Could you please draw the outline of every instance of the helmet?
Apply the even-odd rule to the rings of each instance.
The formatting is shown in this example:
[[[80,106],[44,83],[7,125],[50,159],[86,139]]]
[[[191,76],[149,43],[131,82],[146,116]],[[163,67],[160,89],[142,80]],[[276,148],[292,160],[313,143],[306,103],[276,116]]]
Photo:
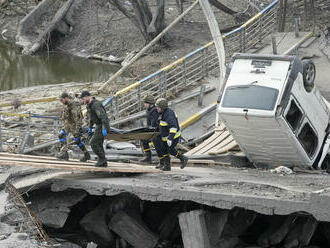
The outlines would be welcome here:
[[[62,99],[67,98],[71,98],[69,94],[67,92],[63,92],[63,94],[62,92],[59,98]]]
[[[85,91],[87,90],[83,91],[82,92],[80,96],[80,98],[82,98],[86,96],[90,96],[90,95],[89,91]]]
[[[159,98],[158,100],[157,98],[156,105],[155,103],[156,107],[161,108],[163,109],[168,108],[168,103],[166,99],[164,98]]]
[[[148,94],[143,97],[143,102],[151,104],[155,104],[155,100],[153,96],[150,94]]]

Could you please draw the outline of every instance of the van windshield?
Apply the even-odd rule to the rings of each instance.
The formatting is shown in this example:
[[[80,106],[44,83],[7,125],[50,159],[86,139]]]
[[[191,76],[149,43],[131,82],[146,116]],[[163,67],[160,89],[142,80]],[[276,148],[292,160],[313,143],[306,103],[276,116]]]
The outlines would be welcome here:
[[[227,88],[223,98],[222,107],[227,108],[239,108],[248,109],[269,110],[273,110],[275,106],[278,95],[278,90],[276,89],[263,86],[253,85],[244,85],[240,86],[232,86]]]

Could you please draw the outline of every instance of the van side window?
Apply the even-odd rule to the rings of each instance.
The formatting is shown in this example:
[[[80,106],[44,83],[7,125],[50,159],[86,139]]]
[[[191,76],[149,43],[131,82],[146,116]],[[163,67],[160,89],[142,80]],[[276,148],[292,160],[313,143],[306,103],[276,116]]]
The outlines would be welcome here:
[[[294,131],[297,130],[299,124],[303,116],[303,115],[296,103],[292,98],[290,105],[290,107],[285,117],[287,121],[291,127]]]
[[[313,156],[316,150],[318,143],[318,139],[316,134],[312,128],[311,127],[309,123],[305,123],[298,136],[298,138],[303,147],[307,154],[311,157]]]

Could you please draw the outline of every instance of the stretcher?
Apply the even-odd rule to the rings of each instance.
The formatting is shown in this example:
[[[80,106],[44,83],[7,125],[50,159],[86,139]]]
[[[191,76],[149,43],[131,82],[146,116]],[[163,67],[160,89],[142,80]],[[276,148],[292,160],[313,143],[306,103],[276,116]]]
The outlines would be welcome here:
[[[106,139],[111,140],[120,141],[120,142],[136,140],[150,140],[159,135],[159,131],[158,133],[155,128],[147,127],[139,127],[141,128],[136,128],[128,130],[124,130],[115,128],[110,128],[110,133],[106,138]]]

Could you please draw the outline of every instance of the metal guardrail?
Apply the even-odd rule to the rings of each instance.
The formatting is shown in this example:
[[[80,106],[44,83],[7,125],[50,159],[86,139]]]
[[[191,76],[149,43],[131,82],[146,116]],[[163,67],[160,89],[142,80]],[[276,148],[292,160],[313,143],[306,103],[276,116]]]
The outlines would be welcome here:
[[[184,89],[195,84],[199,80],[215,72],[219,66],[214,42],[212,41],[154,73],[131,85],[119,91],[114,95],[106,99],[103,103],[107,110],[111,119],[116,121],[143,110],[141,99],[147,92],[155,97],[164,97],[179,92]],[[260,42],[275,29],[277,13],[277,5],[280,0],[275,0],[265,8],[244,24],[223,36],[227,61],[236,52],[245,52]],[[253,1],[260,3],[261,1]]]

